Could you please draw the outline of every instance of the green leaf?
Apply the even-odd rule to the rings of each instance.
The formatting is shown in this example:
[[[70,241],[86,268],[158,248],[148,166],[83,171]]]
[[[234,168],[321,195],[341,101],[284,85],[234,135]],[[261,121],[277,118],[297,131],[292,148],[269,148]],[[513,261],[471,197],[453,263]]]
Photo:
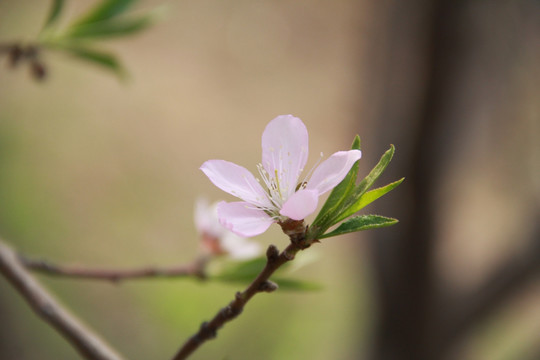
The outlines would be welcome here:
[[[308,231],[308,238],[312,239],[316,239],[320,238],[320,234],[325,232],[327,229],[345,219],[359,210],[352,211],[365,193],[373,184],[386,168],[392,159],[395,149],[391,144],[390,149],[385,152],[377,164],[365,178],[355,187],[356,175],[359,167],[355,165],[344,180],[333,190],[330,196],[331,203],[327,208],[326,203]],[[354,140],[353,144],[353,148],[357,142],[359,147],[360,138]]]
[[[72,39],[91,38],[101,38],[123,36],[133,34],[145,29],[154,23],[155,19],[154,13],[149,13],[140,16],[127,18],[96,22],[88,24],[79,25],[71,27],[67,32],[65,36]]]
[[[341,224],[334,230],[330,232],[319,237],[319,239],[322,239],[335,236],[353,232],[361,231],[370,229],[379,228],[390,226],[396,224],[399,220],[376,215],[361,215],[349,219]]]
[[[333,189],[311,226],[313,232],[316,228],[323,232],[330,226],[324,228],[324,224],[337,212],[339,207],[343,204],[353,191],[355,187],[359,166],[357,161],[343,180]],[[361,142],[360,138],[357,134],[351,147],[352,150],[360,150],[360,146]],[[316,234],[312,234],[315,236],[316,239]]]
[[[373,184],[384,171],[392,159],[395,151],[394,145],[390,145],[390,148],[383,154],[381,158],[377,164],[370,172],[360,183],[357,188],[356,191],[358,197],[365,193]]]
[[[367,192],[362,195],[355,203],[344,211],[338,219],[340,221],[352,215],[363,208],[371,203],[389,192],[395,188],[403,182],[404,178],[385,186]]]
[[[321,284],[301,280],[279,277],[270,279],[278,285],[280,290],[297,291],[313,291],[320,290],[323,288]],[[207,279],[211,280],[225,283],[236,284],[250,285],[256,277],[250,277],[244,276],[231,278],[222,276],[212,276]]]
[[[218,270],[217,274],[211,275],[212,278],[223,281],[241,282],[250,281],[254,279],[261,271],[264,267],[266,263],[267,259],[264,257],[260,257],[252,259],[245,261],[239,261],[227,263],[224,266],[224,267]]]
[[[64,2],[64,0],[53,0],[53,2],[48,16],[43,27],[43,29],[45,29],[53,25],[58,19],[61,12],[63,8]]]
[[[228,283],[243,284],[249,285],[260,273],[266,264],[266,256],[244,261],[226,263],[223,268],[212,271],[210,271],[209,280],[211,280]],[[322,288],[319,284],[306,281],[286,278],[285,279],[281,273],[281,276],[271,278],[271,280],[277,283],[282,290],[292,290],[303,291],[318,290]],[[277,272],[282,272],[291,263],[285,263]]]
[[[51,46],[53,49],[65,52],[80,59],[93,63],[113,72],[122,79],[126,79],[126,72],[125,70],[117,59],[115,55],[104,51],[95,49],[87,46],[65,43],[56,43]]]
[[[104,0],[72,24],[74,25],[79,25],[88,24],[96,22],[99,22],[116,17],[124,12],[138,0]]]
[[[351,194],[342,208],[340,213],[332,219],[332,222],[328,225],[330,226],[334,225],[351,215],[356,211],[350,212],[349,208],[353,207],[380,176],[384,171],[392,159],[396,148],[391,144],[390,147],[382,156],[377,164],[363,180],[358,185],[355,189],[353,194]]]
[[[271,280],[278,284],[280,290],[295,291],[318,291],[323,289],[322,285],[318,283],[301,280],[285,278],[279,277],[281,278],[272,278]]]

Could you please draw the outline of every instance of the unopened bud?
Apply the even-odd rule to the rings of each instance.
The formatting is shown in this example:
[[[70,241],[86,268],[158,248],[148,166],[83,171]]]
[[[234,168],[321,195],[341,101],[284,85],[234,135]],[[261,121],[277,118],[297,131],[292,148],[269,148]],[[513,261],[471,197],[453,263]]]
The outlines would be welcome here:
[[[274,261],[278,258],[279,254],[279,251],[275,245],[270,245],[267,250],[266,254],[267,258],[270,262]]]
[[[269,280],[268,280],[260,284],[259,290],[263,292],[267,292],[269,293],[274,291],[278,289],[280,287],[276,283]]]

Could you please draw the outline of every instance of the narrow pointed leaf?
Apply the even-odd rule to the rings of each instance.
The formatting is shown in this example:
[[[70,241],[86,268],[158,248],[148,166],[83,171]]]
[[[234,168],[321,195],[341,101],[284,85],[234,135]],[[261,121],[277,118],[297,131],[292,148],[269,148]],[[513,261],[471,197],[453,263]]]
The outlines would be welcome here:
[[[395,149],[393,145],[390,145],[390,149],[384,153],[375,167],[370,172],[356,187],[353,192],[349,195],[336,214],[330,220],[327,224],[327,229],[343,220],[348,216],[354,213],[349,211],[349,208],[353,207],[384,171],[392,159]]]
[[[265,266],[267,260],[264,256],[250,260],[230,263],[225,266],[214,273],[209,275],[209,280],[212,280],[226,283],[243,284],[250,284],[257,276]],[[271,280],[277,283],[280,289],[286,290],[309,291],[318,290],[322,288],[320,285],[315,283],[301,280],[284,278],[282,274],[277,277],[272,277]],[[279,272],[288,267],[288,264],[284,264],[278,271]]]
[[[343,220],[357,211],[349,211],[350,208],[354,206],[379,177],[389,164],[396,149],[391,145],[389,150],[384,153],[378,163],[371,171],[353,190],[348,192],[341,202],[330,211],[325,214],[319,220],[312,229],[309,230],[308,237],[312,239],[316,238],[320,238],[320,234],[327,230],[327,229]]]
[[[371,203],[389,192],[395,188],[403,182],[404,178],[403,178],[395,182],[389,184],[383,187],[372,190],[365,193],[351,206],[344,211],[335,221],[338,222],[347,218]]]
[[[116,57],[116,56],[108,52],[84,46],[66,43],[61,44],[55,44],[53,49],[62,51],[82,60],[88,61],[113,72],[118,76],[124,80],[126,76],[126,72]]]
[[[257,257],[257,258],[241,261],[236,261],[226,262],[216,269],[209,271],[209,276],[214,279],[222,281],[237,282],[251,282],[262,270],[266,264],[267,260],[266,257]],[[286,262],[278,271],[285,269],[290,265]]]
[[[150,13],[141,16],[119,19],[91,23],[89,24],[78,25],[70,28],[67,33],[66,36],[73,39],[92,38],[106,38],[130,35],[145,29],[154,23],[155,18],[154,14]]]
[[[280,277],[278,278],[271,278],[271,280],[278,284],[280,290],[295,291],[318,291],[324,288],[321,284],[314,282],[307,281],[295,279],[285,278]]]
[[[103,0],[95,7],[76,21],[75,21],[73,25],[79,25],[88,24],[96,22],[100,22],[105,20],[113,18],[123,13],[137,1],[135,0]]]
[[[391,218],[375,215],[362,215],[355,217],[351,218],[341,224],[334,230],[330,232],[319,237],[319,239],[322,239],[335,236],[353,232],[361,231],[370,229],[379,228],[390,226],[396,224],[399,220]]]
[[[367,191],[379,177],[384,171],[392,159],[393,155],[394,155],[395,149],[394,145],[390,145],[390,149],[385,152],[375,167],[371,171],[359,184],[356,190],[356,196],[359,197]]]
[[[341,204],[343,204],[353,191],[355,187],[359,165],[357,161],[343,180],[331,192],[316,218],[312,224],[312,228],[315,229],[322,227],[328,220],[334,214]],[[351,147],[352,150],[360,150],[360,138],[357,134]],[[325,232],[326,228],[320,230]]]
[[[247,279],[253,279],[264,267],[267,261],[265,257],[259,257],[249,260],[226,263],[224,267],[218,270],[218,272],[212,276],[213,278],[220,279],[224,281],[244,281]]]
[[[64,0],[53,0],[49,14],[47,18],[43,27],[43,29],[45,29],[51,26],[58,20],[59,16],[60,15],[63,8],[64,2]]]
[[[275,278],[273,276],[270,280],[276,283],[280,290],[297,291],[315,291],[320,290],[323,288],[321,284],[316,283],[302,280],[279,277]],[[255,277],[241,276],[241,275],[236,277],[228,276],[217,276],[209,277],[209,281],[210,280],[226,283],[248,285],[253,281]]]

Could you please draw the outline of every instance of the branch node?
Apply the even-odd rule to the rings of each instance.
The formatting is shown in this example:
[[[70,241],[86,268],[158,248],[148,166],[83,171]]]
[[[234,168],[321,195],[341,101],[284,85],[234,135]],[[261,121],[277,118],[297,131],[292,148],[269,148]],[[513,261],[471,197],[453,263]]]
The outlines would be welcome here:
[[[270,293],[278,289],[279,288],[278,284],[272,281],[268,280],[266,280],[260,284],[259,289],[260,292],[265,292]]]
[[[275,262],[279,256],[279,252],[278,248],[274,245],[270,245],[267,250],[266,253],[267,258],[269,262]]]
[[[203,339],[197,339],[202,342],[203,341],[206,339],[213,339],[217,337],[217,332],[216,330],[209,327],[209,323],[206,321],[201,324],[199,333],[201,334]]]
[[[226,319],[232,319],[236,317],[241,314],[243,310],[243,306],[238,306],[228,305],[228,306],[224,308],[224,315]]]
[[[295,252],[286,250],[283,252],[283,256],[287,259],[285,260],[290,261],[293,260],[295,257]]]

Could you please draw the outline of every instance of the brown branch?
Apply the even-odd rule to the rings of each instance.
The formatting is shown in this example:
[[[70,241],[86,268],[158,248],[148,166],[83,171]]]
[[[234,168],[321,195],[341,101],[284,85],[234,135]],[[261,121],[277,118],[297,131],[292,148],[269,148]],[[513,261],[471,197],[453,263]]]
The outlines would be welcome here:
[[[21,263],[16,253],[6,244],[0,239],[0,271],[12,285],[23,297],[34,311],[39,316],[57,330],[85,359],[96,360],[122,360],[121,356],[95,334],[81,323],[76,317],[69,312],[50,295],[48,291],[29,273]]]
[[[8,53],[18,44],[10,43],[0,43],[0,54],[4,53]]]
[[[146,267],[127,269],[90,268],[82,266],[71,266],[54,264],[44,260],[35,260],[19,255],[20,262],[26,267],[34,271],[49,275],[61,277],[67,277],[96,280],[103,280],[117,283],[121,281],[148,278],[155,278],[159,277],[163,278],[184,277],[192,276],[201,279],[205,279],[205,268],[208,261],[208,257],[200,257],[190,264],[185,264],[169,267]]]
[[[41,51],[41,45],[37,44],[13,43],[0,43],[0,55],[7,54],[9,67],[13,69],[22,63],[27,63],[30,68],[32,76],[37,80],[44,80],[47,74],[47,68],[40,55]]]
[[[242,292],[237,292],[234,299],[225,307],[220,310],[210,321],[202,323],[198,332],[188,339],[174,356],[173,360],[181,360],[185,359],[201,346],[205,342],[214,338],[217,336],[217,331],[228,322],[236,318],[243,310],[248,301],[259,292],[271,292],[277,289],[278,285],[269,280],[270,276],[280,267],[287,262],[295,258],[296,253],[309,247],[313,241],[307,240],[305,237],[306,228],[302,221],[295,221],[289,220],[284,223],[280,223],[284,232],[290,237],[291,242],[283,252],[279,253],[279,251],[274,245],[270,245],[266,252],[267,260],[265,267],[247,288]]]

